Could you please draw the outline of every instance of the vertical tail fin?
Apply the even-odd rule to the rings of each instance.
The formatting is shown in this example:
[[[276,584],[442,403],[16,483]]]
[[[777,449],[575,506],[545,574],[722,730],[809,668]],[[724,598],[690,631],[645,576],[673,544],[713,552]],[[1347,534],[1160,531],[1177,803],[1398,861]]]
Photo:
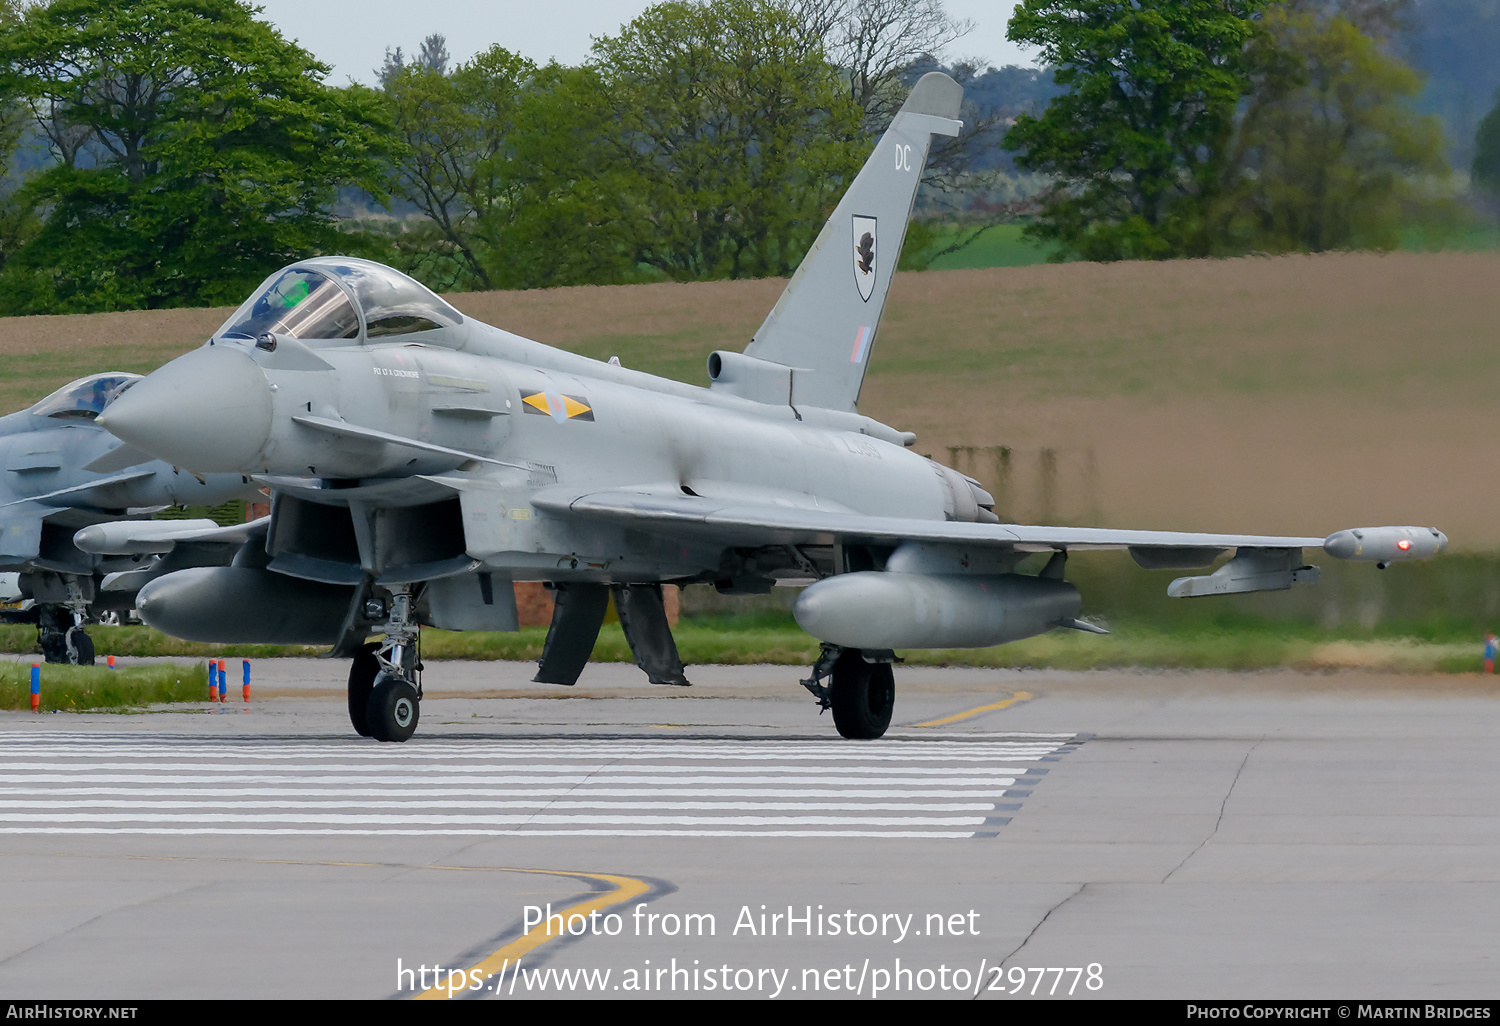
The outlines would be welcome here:
[[[791,369],[791,404],[838,410],[854,410],[933,134],[957,136],[962,87],[947,75],[936,72],[923,75],[837,207],[743,355]]]

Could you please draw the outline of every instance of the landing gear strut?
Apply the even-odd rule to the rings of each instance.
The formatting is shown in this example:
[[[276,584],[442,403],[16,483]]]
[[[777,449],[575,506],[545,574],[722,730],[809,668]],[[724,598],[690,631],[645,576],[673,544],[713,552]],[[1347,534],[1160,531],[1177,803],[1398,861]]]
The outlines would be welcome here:
[[[888,728],[894,710],[895,688],[891,664],[896,658],[889,652],[866,652],[824,643],[810,679],[801,682],[818,700],[821,709],[831,709],[835,726],[841,736],[851,739],[873,739],[881,737]],[[828,687],[819,682],[825,678],[832,680]]]
[[[68,579],[67,584],[67,601],[61,606],[47,606],[40,611],[38,622],[38,642],[47,663],[92,666],[95,662],[95,650],[92,640],[83,629],[88,617],[87,602],[76,580]]]
[[[419,722],[421,689],[417,675],[421,667],[418,657],[418,627],[412,617],[412,598],[409,586],[398,586],[392,599],[389,618],[382,629],[386,637],[382,642],[361,647],[356,653],[350,670],[348,691],[351,722],[358,733],[383,741],[405,742],[414,732]]]
[[[88,619],[87,603],[82,590],[76,579],[70,576],[66,579],[67,597],[67,606],[72,618],[72,624],[64,633],[64,644],[68,661],[74,665],[89,666],[94,665],[94,647],[92,641],[82,628]]]

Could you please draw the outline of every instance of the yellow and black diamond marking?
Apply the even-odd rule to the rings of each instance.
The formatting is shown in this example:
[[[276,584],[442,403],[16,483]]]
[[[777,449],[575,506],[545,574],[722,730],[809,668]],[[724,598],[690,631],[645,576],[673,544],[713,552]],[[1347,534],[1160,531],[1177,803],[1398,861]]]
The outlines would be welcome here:
[[[585,397],[563,394],[551,391],[543,391],[524,396],[522,400],[524,412],[548,416],[559,422],[572,420],[593,422],[595,419],[593,411]]]

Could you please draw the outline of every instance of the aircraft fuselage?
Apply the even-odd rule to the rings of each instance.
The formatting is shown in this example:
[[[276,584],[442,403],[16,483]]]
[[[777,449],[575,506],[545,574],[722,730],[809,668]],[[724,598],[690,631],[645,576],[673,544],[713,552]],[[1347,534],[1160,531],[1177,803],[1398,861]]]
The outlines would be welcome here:
[[[628,489],[732,501],[739,497],[793,508],[930,520],[974,519],[973,495],[955,505],[954,490],[970,491],[965,479],[896,443],[899,433],[857,414],[762,404],[565,353],[470,320],[458,349],[405,339],[396,344],[311,346],[282,337],[273,349],[224,337],[178,361],[182,378],[195,382],[168,411],[153,390],[172,385],[172,364],[144,385],[161,438],[151,450],[168,452],[174,439],[193,439],[181,458],[191,466],[269,476],[279,492],[317,504],[349,507],[356,521],[370,509],[429,505],[458,492],[467,556],[517,579],[635,581],[711,576],[723,561],[724,545],[639,537],[637,532],[577,529],[533,508],[537,494]],[[271,550],[276,553],[278,533],[273,521]]]

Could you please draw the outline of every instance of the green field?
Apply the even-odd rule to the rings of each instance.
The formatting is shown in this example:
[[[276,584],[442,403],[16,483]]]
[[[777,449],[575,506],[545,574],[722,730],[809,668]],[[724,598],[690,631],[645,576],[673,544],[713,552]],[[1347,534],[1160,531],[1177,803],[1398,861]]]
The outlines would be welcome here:
[[[1451,251],[1456,252],[1476,252],[1500,250],[1500,225],[1477,222],[1471,222],[1459,225],[1434,227],[1413,226],[1402,233],[1400,244],[1402,250],[1413,252]]]
[[[1104,636],[1061,630],[1021,641],[983,649],[911,650],[898,653],[910,665],[1084,670],[1121,668],[1251,670],[1284,667],[1311,670],[1360,669],[1396,672],[1473,673],[1482,670],[1482,636],[1443,635],[1443,639],[1359,630],[1327,630],[1304,625],[1247,621],[1221,627],[1207,626],[1178,630],[1129,619],[1110,621],[1111,635]],[[818,657],[818,643],[799,629],[789,618],[764,617],[757,623],[735,623],[709,618],[683,621],[673,632],[690,677],[693,664],[771,664],[799,667],[798,676]],[[446,658],[538,660],[547,630],[533,627],[514,634],[423,632],[423,657],[432,661]],[[605,626],[592,656],[593,661],[627,663],[634,661],[618,625]]]
[[[1040,243],[1023,237],[1024,223],[984,226],[962,226],[954,224],[931,224],[914,227],[910,233],[908,247],[916,246],[915,252],[903,255],[903,265],[926,270],[961,270],[1023,267],[1046,263],[1060,247],[1054,243]],[[1500,226],[1475,221],[1456,225],[1428,226],[1414,225],[1400,235],[1399,249],[1406,252],[1482,252],[1500,250]],[[956,246],[952,253],[943,251]]]
[[[912,241],[920,240],[921,250],[915,257],[928,270],[956,270],[1029,266],[1047,262],[1048,256],[1057,247],[1037,243],[1022,237],[1023,224],[1000,224],[981,228],[952,225],[933,225],[916,234]],[[941,252],[956,245],[961,247],[952,252]],[[925,254],[942,254],[929,257]]]
[[[41,668],[40,711],[124,710],[159,703],[203,701],[206,695],[207,675],[205,666],[154,665],[111,670],[103,666],[87,667],[46,665]],[[25,663],[0,663],[0,710],[30,710],[30,666]]]
[[[1281,667],[1309,670],[1361,669],[1392,672],[1477,673],[1482,669],[1482,637],[1446,641],[1321,630],[1297,625],[1244,624],[1220,629],[1171,630],[1135,621],[1111,621],[1108,637],[1063,630],[993,648],[903,651],[898,654],[911,665],[1084,670],[1125,668],[1254,670]],[[43,709],[79,710],[138,706],[158,702],[200,702],[206,690],[206,673],[201,663],[124,669],[44,667]],[[788,680],[802,675],[817,657],[818,644],[789,621],[748,628],[707,621],[685,621],[674,632],[690,678],[694,664],[789,666]],[[431,664],[448,659],[537,661],[547,630],[529,628],[513,633],[422,631],[422,658]],[[0,670],[0,708],[29,709],[28,666]],[[322,650],[271,646],[185,646],[228,658],[266,658],[281,655],[316,656]],[[594,662],[630,663],[634,661],[618,625],[606,625],[591,656]],[[159,645],[137,644],[138,648],[185,656],[182,643],[158,635]],[[328,684],[339,686],[347,669],[345,662],[327,662]],[[113,628],[95,629],[100,651],[113,647]]]
[[[1139,570],[1123,553],[1096,553],[1070,560],[1068,576],[1084,595],[1083,614],[1113,632],[1105,637],[1064,630],[989,649],[901,652],[911,664],[1071,669],[1136,668],[1212,668],[1238,670],[1286,667],[1321,670],[1351,668],[1406,672],[1478,673],[1485,633],[1500,626],[1500,555],[1461,555],[1380,570],[1323,559],[1323,581],[1289,591],[1199,600],[1168,600],[1164,589],[1176,572]],[[728,599],[700,586],[683,594],[684,615],[674,634],[686,664],[775,664],[806,667],[816,658],[818,644],[796,626],[787,607],[796,592],[780,590],[767,597]],[[92,627],[100,655],[250,658],[321,655],[321,649],[300,646],[208,645],[181,641],[144,627]],[[547,632],[538,626],[511,633],[422,631],[424,659],[537,660]],[[598,661],[631,663],[633,658],[618,624],[605,625],[592,656]],[[35,652],[35,631],[28,626],[0,627],[0,650],[28,654]],[[183,700],[199,701],[205,678],[200,663]],[[330,663],[328,677],[336,684],[344,671],[342,663]]]

